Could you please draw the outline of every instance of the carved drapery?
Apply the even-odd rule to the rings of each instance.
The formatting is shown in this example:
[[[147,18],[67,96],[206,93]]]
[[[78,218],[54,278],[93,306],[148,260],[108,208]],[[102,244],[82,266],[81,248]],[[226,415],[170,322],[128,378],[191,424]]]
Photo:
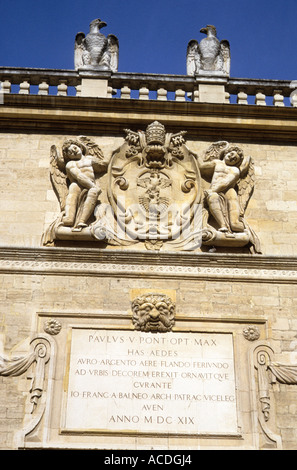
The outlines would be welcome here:
[[[288,365],[277,363],[272,363],[268,365],[268,368],[279,383],[290,385],[297,385],[297,365]]]
[[[0,357],[0,376],[9,377],[21,376],[29,370],[31,366],[35,364],[35,368],[32,374],[32,379],[30,389],[30,401],[32,404],[31,413],[34,412],[44,391],[45,371],[45,366],[50,359],[51,347],[50,340],[45,337],[47,336],[37,336],[31,340],[31,350],[27,355],[22,357],[8,358]]]
[[[261,344],[254,349],[254,367],[257,372],[257,389],[258,400],[260,408],[259,421],[263,431],[270,441],[274,442],[274,443],[277,448],[281,448],[281,437],[273,432],[271,428],[272,396],[271,394],[273,391],[271,387],[273,383],[278,383],[290,385],[297,385],[297,364],[282,364],[277,362],[273,362],[274,351],[269,345]]]

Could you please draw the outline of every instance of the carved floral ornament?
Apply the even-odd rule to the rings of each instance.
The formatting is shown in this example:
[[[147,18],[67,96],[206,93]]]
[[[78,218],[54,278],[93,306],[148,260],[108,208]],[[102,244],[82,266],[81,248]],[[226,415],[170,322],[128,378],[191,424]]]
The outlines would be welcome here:
[[[148,125],[145,131],[135,132],[125,128],[125,141],[112,155],[109,161],[95,142],[85,136],[65,140],[60,151],[54,144],[51,148],[51,180],[60,204],[60,214],[43,235],[43,244],[50,245],[58,240],[97,241],[105,246],[134,247],[154,250],[175,251],[201,251],[201,246],[235,248],[247,246],[252,253],[261,253],[259,240],[245,218],[245,213],[254,188],[254,167],[252,158],[245,155],[240,147],[221,141],[212,143],[203,155],[197,155],[187,147],[185,139],[186,130],[169,134],[162,124],[156,121]]]
[[[256,326],[249,326],[243,329],[243,336],[249,341],[254,341],[258,340],[260,336],[260,332],[258,327]]]

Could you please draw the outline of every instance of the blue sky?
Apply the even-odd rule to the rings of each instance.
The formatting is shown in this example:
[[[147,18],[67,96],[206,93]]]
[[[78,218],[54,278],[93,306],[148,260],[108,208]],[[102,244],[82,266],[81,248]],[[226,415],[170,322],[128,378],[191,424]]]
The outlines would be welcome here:
[[[231,77],[248,78],[268,78],[290,80],[297,80],[297,0],[286,0],[282,2],[278,0],[147,0],[108,0],[104,1],[92,0],[51,0],[47,2],[34,0],[2,0],[1,17],[1,31],[0,66],[6,66],[69,69],[74,69],[73,56],[75,34],[80,31],[89,32],[89,22],[96,18],[100,18],[108,24],[102,31],[105,35],[113,33],[118,37],[120,47],[119,72],[186,74],[186,49],[190,39],[203,39],[200,29],[208,24],[215,24],[219,39],[228,39],[231,46]]]

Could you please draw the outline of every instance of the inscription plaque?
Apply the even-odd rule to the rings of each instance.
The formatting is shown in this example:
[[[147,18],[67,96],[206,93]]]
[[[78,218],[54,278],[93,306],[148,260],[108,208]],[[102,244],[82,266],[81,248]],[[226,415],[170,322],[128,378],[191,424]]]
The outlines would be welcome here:
[[[236,393],[234,366],[233,337],[231,333],[174,332],[164,333],[147,333],[131,330],[93,329],[73,328],[71,338],[66,380],[63,431],[80,432],[140,433],[179,434],[213,434],[234,434],[238,433]]]

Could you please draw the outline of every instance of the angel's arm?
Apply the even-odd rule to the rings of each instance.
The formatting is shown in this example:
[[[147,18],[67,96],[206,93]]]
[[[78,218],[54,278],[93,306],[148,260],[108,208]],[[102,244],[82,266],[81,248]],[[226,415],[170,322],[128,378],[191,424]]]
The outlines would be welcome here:
[[[197,155],[196,157],[198,162],[199,168],[202,170],[214,170],[215,168],[216,160],[207,160],[205,161],[201,156]]]
[[[241,177],[245,176],[249,168],[251,161],[251,157],[249,156],[245,156],[243,160],[241,165],[240,166],[240,171]]]

